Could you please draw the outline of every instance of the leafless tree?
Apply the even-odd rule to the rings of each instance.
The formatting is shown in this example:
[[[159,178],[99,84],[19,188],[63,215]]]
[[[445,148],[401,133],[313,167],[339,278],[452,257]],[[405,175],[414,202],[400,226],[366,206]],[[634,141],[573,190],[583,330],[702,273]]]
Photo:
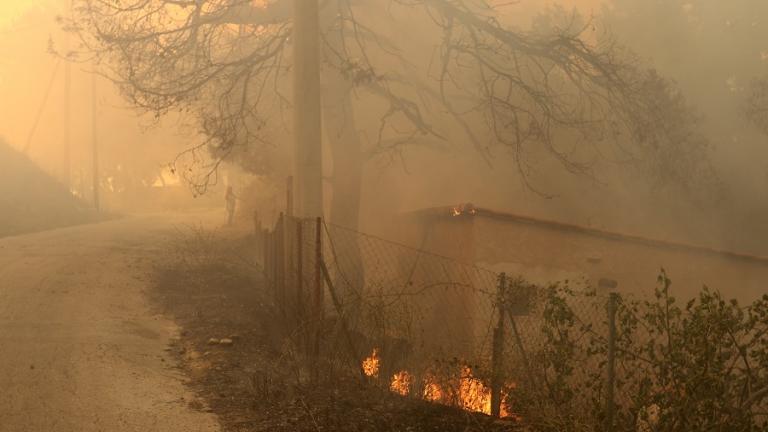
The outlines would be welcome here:
[[[656,75],[643,70],[614,43],[592,42],[586,32],[591,26],[569,25],[546,34],[519,31],[504,23],[503,6],[484,0],[323,0],[321,18],[324,129],[333,152],[334,174],[330,177],[334,191],[331,217],[336,223],[353,228],[357,226],[362,168],[370,154],[385,154],[398,158],[409,144],[469,141],[490,163],[496,148],[509,149],[520,175],[534,191],[536,186],[528,181],[535,164],[529,161],[530,152],[544,150],[571,172],[592,176],[592,158],[580,156],[590,147],[595,155],[609,148],[640,166],[651,167],[676,181],[688,181],[679,160],[698,168],[703,145],[680,136],[689,133],[669,118],[687,113],[682,104],[666,104],[676,99],[670,86]],[[249,0],[78,0],[73,26],[81,36],[84,51],[94,54],[133,105],[161,116],[174,109],[193,114],[208,140],[189,152],[196,155],[205,147],[215,156],[202,178],[193,179],[203,190],[221,160],[244,149],[250,149],[249,167],[257,171],[267,169],[267,149],[275,144],[264,139],[263,128],[280,118],[282,110],[289,107],[290,60],[292,0],[255,1]],[[358,129],[359,106],[374,107],[379,125],[367,144]],[[452,140],[456,131],[465,137]],[[427,50],[432,40],[437,50]]]
[[[764,132],[768,134],[768,78],[763,77],[753,81],[750,87],[750,92],[746,101],[745,112],[748,118],[758,127]]]

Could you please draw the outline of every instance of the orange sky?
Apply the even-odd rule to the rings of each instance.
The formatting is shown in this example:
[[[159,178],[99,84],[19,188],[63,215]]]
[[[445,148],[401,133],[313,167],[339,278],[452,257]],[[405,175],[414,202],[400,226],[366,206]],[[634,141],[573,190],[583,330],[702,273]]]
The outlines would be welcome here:
[[[61,0],[0,0],[0,28],[3,28],[16,19],[25,11],[31,8],[42,5],[59,4],[64,2]],[[592,9],[598,7],[604,0],[555,0],[557,2],[570,7],[577,6],[586,10]],[[544,0],[522,0],[528,3],[546,3],[552,1]]]
[[[49,4],[53,2],[50,0],[0,0],[0,29],[4,28],[20,17],[24,12],[30,9],[45,4]]]
[[[70,0],[0,0],[0,47],[5,59],[0,58],[0,115],[4,120],[0,125],[0,135],[17,148],[24,146],[54,70],[55,60],[47,51],[49,38],[57,45],[62,44],[62,35],[53,19]],[[53,85],[49,101],[44,106],[39,127],[33,137],[30,155],[40,163],[45,164],[46,160],[56,160],[63,129],[63,83],[60,71]],[[81,65],[73,65],[72,72],[73,109],[72,140],[86,148],[90,140],[91,83],[90,73]],[[114,90],[107,89],[108,83],[104,82],[99,110],[105,119],[112,118],[123,130],[131,129],[130,124],[140,123],[132,111],[117,108],[125,104],[115,94]],[[567,7],[577,6],[587,14],[598,7],[602,0],[520,0],[521,6],[529,10],[555,2],[559,2]],[[140,134],[138,125],[134,125],[135,132],[131,136],[140,136],[142,140],[153,140],[169,141],[175,139],[169,131],[156,131],[147,135]],[[105,124],[103,129],[111,129]],[[55,166],[49,166],[55,171]]]

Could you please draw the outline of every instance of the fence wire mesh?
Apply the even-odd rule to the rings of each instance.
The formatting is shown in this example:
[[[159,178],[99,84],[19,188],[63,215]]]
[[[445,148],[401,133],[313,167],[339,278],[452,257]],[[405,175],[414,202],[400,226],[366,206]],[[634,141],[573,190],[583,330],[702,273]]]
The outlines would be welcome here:
[[[567,282],[545,287],[530,284],[523,279],[499,274],[472,265],[314,219],[280,218],[274,230],[261,232],[264,271],[277,305],[289,323],[294,323],[297,343],[303,346],[316,375],[356,374],[399,393],[491,414],[492,391],[499,391],[501,416],[530,416],[552,410],[589,413],[595,418],[605,418],[609,331],[608,296],[569,287]],[[617,354],[614,385],[617,410],[633,407],[632,393],[639,385],[639,366],[626,355]],[[640,334],[616,334],[617,352],[629,342],[645,336]]]

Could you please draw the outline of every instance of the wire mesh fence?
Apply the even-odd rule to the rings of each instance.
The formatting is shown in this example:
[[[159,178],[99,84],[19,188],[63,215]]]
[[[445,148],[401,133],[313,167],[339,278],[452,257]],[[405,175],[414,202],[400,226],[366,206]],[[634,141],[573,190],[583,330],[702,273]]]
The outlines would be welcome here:
[[[565,424],[600,430],[633,430],[652,405],[647,388],[663,385],[652,381],[660,363],[643,358],[649,347],[659,345],[659,333],[648,327],[645,315],[654,303],[585,288],[584,283],[563,281],[546,286],[534,285],[522,278],[499,274],[465,263],[315,219],[304,219],[282,216],[273,229],[258,232],[264,273],[275,303],[295,337],[295,344],[305,353],[311,380],[356,376],[400,394],[498,416],[550,422],[549,427],[560,431]]]

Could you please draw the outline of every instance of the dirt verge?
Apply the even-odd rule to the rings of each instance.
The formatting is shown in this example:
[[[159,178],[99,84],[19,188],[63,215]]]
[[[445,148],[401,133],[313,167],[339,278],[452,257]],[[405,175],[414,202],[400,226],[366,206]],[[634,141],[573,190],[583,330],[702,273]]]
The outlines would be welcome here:
[[[231,232],[211,233],[198,228],[181,235],[177,243],[168,250],[172,259],[155,269],[152,299],[157,309],[177,322],[182,329],[181,335],[168,346],[199,398],[190,402],[191,407],[217,414],[225,431],[486,431],[519,430],[514,424],[440,405],[400,396],[352,378],[340,378],[314,386],[307,384],[301,372],[302,359],[297,355],[280,319],[268,302],[265,287],[254,259],[254,242],[247,236]]]

